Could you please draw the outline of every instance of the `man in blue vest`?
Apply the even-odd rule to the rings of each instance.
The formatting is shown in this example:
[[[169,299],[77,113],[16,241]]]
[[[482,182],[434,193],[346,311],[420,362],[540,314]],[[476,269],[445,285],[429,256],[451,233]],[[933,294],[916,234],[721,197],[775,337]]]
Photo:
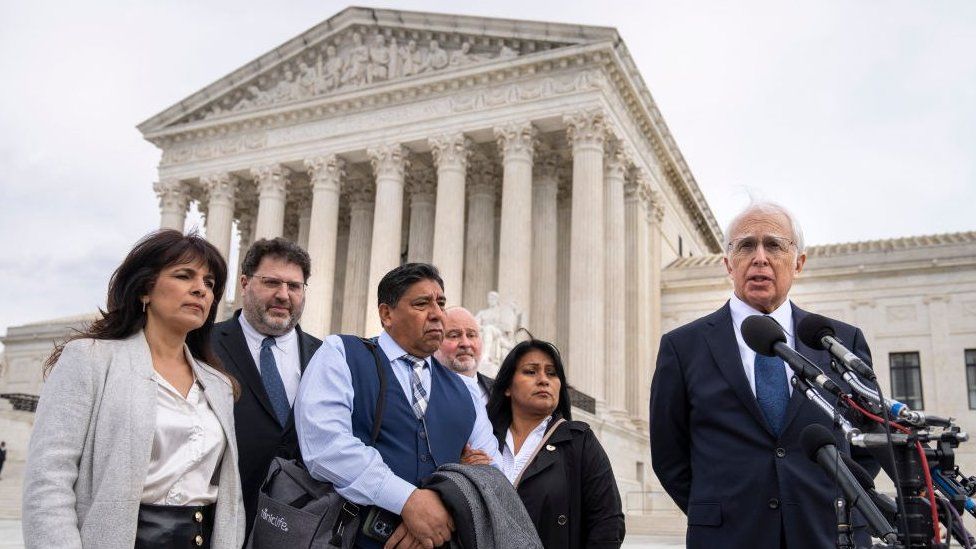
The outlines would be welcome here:
[[[500,462],[497,447],[486,412],[475,394],[458,376],[431,356],[439,347],[444,335],[444,286],[435,266],[411,262],[388,272],[378,284],[378,306],[383,332],[375,339],[377,355],[357,336],[331,334],[313,357],[303,377],[294,411],[302,457],[312,477],[332,483],[340,495],[365,508],[361,516],[366,516],[371,505],[401,516],[402,522],[386,547],[439,546],[450,540],[454,522],[435,492],[417,487],[441,464],[458,462],[466,444],[485,453],[495,463]],[[375,444],[370,444],[380,384],[375,358],[380,360],[387,382],[381,428]],[[381,544],[360,535],[356,542],[358,547],[375,548]]]

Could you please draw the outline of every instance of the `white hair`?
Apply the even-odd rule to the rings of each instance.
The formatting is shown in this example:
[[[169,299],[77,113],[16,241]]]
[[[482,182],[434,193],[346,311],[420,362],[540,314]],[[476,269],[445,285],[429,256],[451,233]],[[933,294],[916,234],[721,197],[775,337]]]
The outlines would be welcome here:
[[[805,251],[805,247],[802,229],[794,215],[782,205],[768,201],[757,201],[751,203],[731,220],[727,226],[723,238],[723,253],[728,254],[730,244],[732,236],[742,221],[748,217],[759,215],[764,216],[784,216],[789,222],[793,240],[798,250],[798,255],[802,255]]]

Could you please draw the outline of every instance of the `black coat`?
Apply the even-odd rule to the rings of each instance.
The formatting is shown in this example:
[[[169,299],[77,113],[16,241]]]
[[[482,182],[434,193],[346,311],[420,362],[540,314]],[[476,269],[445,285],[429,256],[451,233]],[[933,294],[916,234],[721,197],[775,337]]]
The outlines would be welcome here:
[[[619,548],[624,538],[625,524],[621,501],[609,458],[587,423],[568,420],[559,426],[531,463],[526,466],[517,491],[545,547],[551,549]],[[494,431],[500,447],[504,442],[508,427],[496,425]]]
[[[727,548],[779,549],[784,539],[789,549],[819,549],[836,545],[836,519],[832,504],[839,491],[824,471],[804,454],[799,437],[805,426],[815,423],[831,428],[831,419],[798,391],[794,391],[787,407],[785,425],[777,437],[763,416],[745,375],[733,327],[729,303],[719,310],[663,336],[651,389],[650,408],[650,442],[653,467],[663,486],[688,519],[686,545],[690,548]],[[853,326],[834,321],[838,337],[864,359],[871,355],[861,331]],[[797,339],[796,350],[813,361],[848,393],[849,386],[830,370],[828,352],[812,350]],[[851,453],[872,475],[877,473],[880,465],[867,454],[855,452]],[[868,544],[863,519],[855,512],[854,523],[860,544]],[[851,452],[848,444],[841,434],[835,433],[836,445],[841,452]],[[807,313],[793,306],[794,325],[798,325]]]
[[[258,491],[267,474],[270,463],[277,456],[293,459],[300,458],[293,413],[289,417],[287,424],[283,427],[278,423],[258,369],[248,348],[239,320],[242,311],[238,310],[230,319],[215,325],[212,335],[212,345],[223,366],[241,385],[241,395],[234,407],[235,425],[239,459],[239,465],[246,519],[246,531],[250,533],[256,511]],[[301,370],[304,371],[311,357],[323,342],[301,331],[300,327],[296,327],[299,345]]]

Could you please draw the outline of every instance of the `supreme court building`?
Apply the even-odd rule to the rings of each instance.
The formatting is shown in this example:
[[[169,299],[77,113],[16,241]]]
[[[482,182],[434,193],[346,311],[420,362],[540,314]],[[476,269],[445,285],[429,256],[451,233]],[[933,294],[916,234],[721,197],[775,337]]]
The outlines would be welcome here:
[[[449,303],[481,311],[491,290],[521,313],[521,324],[536,337],[554,341],[563,353],[569,380],[587,403],[575,412],[592,426],[610,455],[628,516],[628,532],[682,528],[680,519],[666,523],[649,517],[680,517],[651,472],[647,423],[649,387],[661,333],[720,307],[732,290],[720,263],[722,233],[618,32],[609,28],[350,7],[138,125],[140,132],[163,152],[154,189],[160,199],[160,226],[183,230],[191,207],[204,214],[206,237],[228,257],[233,247],[242,250],[257,238],[285,236],[307,247],[313,262],[302,329],[319,337],[336,332],[373,336],[379,333],[375,289],[383,274],[405,261],[431,262],[441,270]],[[937,396],[924,402],[935,412],[976,421],[976,235],[963,234],[811,248],[806,273],[794,284],[794,297],[801,306],[861,325],[871,343],[882,382],[890,384],[887,353],[915,352],[920,394],[924,385]],[[74,318],[8,329],[1,388],[5,394],[38,394],[41,362],[50,351],[50,340],[81,320]],[[966,385],[969,349],[973,354],[972,394],[958,388]]]

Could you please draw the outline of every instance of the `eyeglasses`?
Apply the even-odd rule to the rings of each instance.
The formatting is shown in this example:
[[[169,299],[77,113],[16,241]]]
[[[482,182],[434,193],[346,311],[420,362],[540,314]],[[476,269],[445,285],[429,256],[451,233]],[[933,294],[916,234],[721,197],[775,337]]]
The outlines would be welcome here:
[[[795,245],[794,241],[788,238],[770,235],[765,235],[762,239],[752,236],[747,236],[731,241],[729,245],[729,249],[733,256],[742,257],[750,257],[757,252],[759,246],[761,245],[767,255],[775,257],[780,257],[789,253],[791,247]]]
[[[263,287],[270,291],[277,291],[283,284],[287,286],[287,290],[291,293],[296,294],[303,294],[307,286],[307,283],[295,281],[286,281],[278,278],[265,276],[255,274],[250,277],[258,279]]]

